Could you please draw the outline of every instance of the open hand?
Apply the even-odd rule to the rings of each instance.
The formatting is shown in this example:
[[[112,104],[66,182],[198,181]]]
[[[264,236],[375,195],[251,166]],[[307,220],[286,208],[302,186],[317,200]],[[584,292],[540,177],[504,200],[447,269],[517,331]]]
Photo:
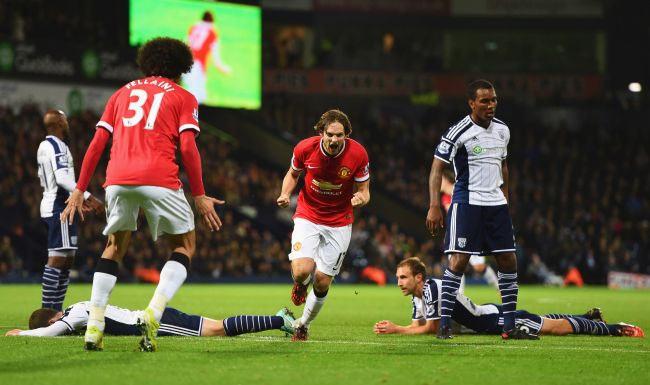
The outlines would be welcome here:
[[[222,226],[222,223],[218,215],[215,210],[214,205],[221,205],[225,204],[225,201],[210,197],[206,195],[202,195],[194,197],[195,205],[197,210],[202,217],[204,222],[211,232],[215,231],[219,231]]]

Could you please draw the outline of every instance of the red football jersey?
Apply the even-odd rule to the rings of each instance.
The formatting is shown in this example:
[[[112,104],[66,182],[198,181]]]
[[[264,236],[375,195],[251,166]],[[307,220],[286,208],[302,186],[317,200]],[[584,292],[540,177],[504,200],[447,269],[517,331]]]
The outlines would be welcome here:
[[[112,145],[107,169],[105,186],[112,185],[141,185],[158,186],[176,189],[182,187],[178,176],[179,168],[176,162],[176,151],[179,141],[180,132],[189,129],[199,132],[198,119],[198,106],[196,98],[189,92],[171,80],[163,77],[149,77],[130,82],[114,93],[109,100],[97,127],[101,127],[112,133]]]
[[[452,195],[444,193],[442,193],[441,198],[441,203],[446,213],[451,205],[452,201]]]
[[[305,170],[304,185],[300,192],[296,212],[293,218],[304,218],[314,223],[334,227],[344,226],[352,223],[354,218],[351,201],[354,183],[367,181],[369,177],[369,161],[367,152],[362,145],[351,139],[345,139],[344,147],[338,155],[334,156],[328,155],[323,148],[320,135],[300,141],[294,149],[291,166],[295,170],[300,171]]]
[[[211,51],[212,44],[216,42],[218,38],[212,23],[201,21],[190,28],[188,36],[189,43],[194,59],[202,64],[204,71],[206,67],[207,58]]]

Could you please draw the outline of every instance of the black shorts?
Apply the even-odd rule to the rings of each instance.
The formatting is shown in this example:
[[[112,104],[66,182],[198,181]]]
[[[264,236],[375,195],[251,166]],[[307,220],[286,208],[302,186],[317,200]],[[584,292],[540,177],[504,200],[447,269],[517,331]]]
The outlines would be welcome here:
[[[51,217],[41,218],[46,224],[48,228],[48,251],[52,251],[77,250],[77,229],[76,222],[70,225],[65,221],[60,221],[60,213],[55,213]]]
[[[200,336],[203,322],[203,317],[196,315],[190,315],[173,308],[167,307],[164,311],[160,323],[160,327],[158,331],[158,336]],[[141,335],[137,325],[118,322],[107,317],[105,319],[105,333],[109,335],[128,335],[132,336]]]
[[[478,255],[491,255],[496,253],[511,252],[515,251],[513,228],[507,205],[491,206],[481,206],[464,203],[452,203],[447,214],[447,230],[445,236],[445,253],[458,253]]]

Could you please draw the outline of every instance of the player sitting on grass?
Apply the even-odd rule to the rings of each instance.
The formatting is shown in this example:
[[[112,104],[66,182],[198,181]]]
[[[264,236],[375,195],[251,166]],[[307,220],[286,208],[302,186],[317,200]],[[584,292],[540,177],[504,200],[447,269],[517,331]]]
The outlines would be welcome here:
[[[163,312],[157,336],[194,336],[201,337],[224,336],[236,336],[241,334],[261,332],[266,330],[277,329],[289,334],[295,334],[292,324],[295,320],[293,314],[286,308],[281,309],[275,316],[260,316],[240,315],[227,318],[223,320],[217,320],[197,315],[190,315],[173,308],[167,307]],[[14,329],[7,332],[6,336],[25,336],[50,337],[83,332],[88,323],[90,302],[86,301],[73,304],[64,311],[59,311],[48,308],[41,308],[32,313],[29,320],[29,330]],[[125,335],[132,336],[141,335],[138,325],[142,320],[143,312],[130,310],[108,305],[105,314],[105,333],[111,335]]]
[[[434,334],[438,329],[440,317],[441,288],[441,279],[426,278],[426,265],[416,257],[402,260],[397,267],[398,285],[404,295],[412,295],[413,308],[412,323],[407,326],[400,326],[386,320],[378,322],[374,325],[374,333],[379,334]],[[515,327],[526,332],[522,335],[530,335],[530,339],[538,339],[540,334],[555,335],[581,334],[638,337],[644,337],[644,331],[639,327],[623,323],[608,324],[603,320],[600,309],[595,308],[582,315],[554,314],[541,315],[532,314],[524,310],[517,310],[515,316]],[[452,320],[478,333],[491,334],[501,334],[503,327],[503,310],[502,305],[491,304],[477,305],[461,293],[458,292],[451,316]]]

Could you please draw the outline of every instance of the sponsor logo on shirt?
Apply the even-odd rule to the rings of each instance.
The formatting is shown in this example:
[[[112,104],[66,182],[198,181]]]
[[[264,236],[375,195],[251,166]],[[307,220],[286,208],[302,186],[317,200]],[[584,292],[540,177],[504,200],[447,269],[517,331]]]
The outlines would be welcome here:
[[[342,185],[343,184],[334,184],[330,182],[326,181],[320,181],[316,179],[312,179],[312,184],[319,188],[319,189],[327,191],[332,190],[337,190],[341,189]]]
[[[199,121],[198,116],[198,109],[195,108],[193,111],[192,117],[193,115],[194,120],[198,122]]]
[[[484,149],[479,145],[477,145],[473,147],[472,151],[475,155],[479,155],[484,152]]]

